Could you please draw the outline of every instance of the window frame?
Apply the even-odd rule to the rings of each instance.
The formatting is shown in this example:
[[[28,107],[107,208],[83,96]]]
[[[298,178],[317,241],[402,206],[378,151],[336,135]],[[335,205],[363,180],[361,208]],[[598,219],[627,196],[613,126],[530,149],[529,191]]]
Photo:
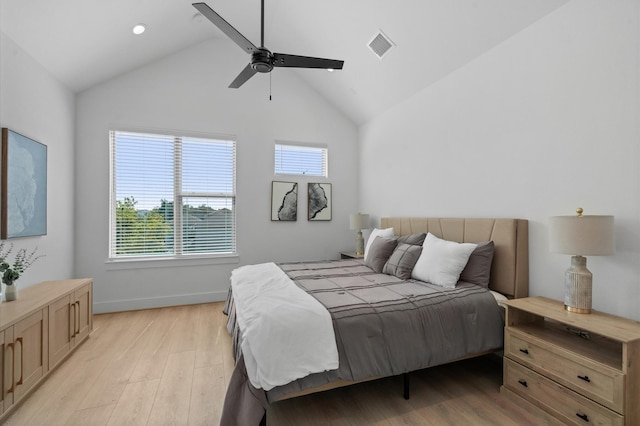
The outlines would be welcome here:
[[[237,261],[237,216],[236,212],[237,162],[237,139],[235,135],[200,133],[181,131],[157,129],[133,129],[121,126],[112,126],[113,130],[109,130],[109,219],[107,257],[106,263],[116,265],[115,269],[129,269],[136,263],[142,262],[151,267],[167,265],[175,265],[176,260],[187,261],[185,265],[210,264],[210,259],[219,259],[213,263],[228,263]],[[117,133],[145,135],[173,138],[173,198],[167,201],[172,201],[174,206],[173,217],[173,253],[156,255],[150,254],[116,255],[115,239],[117,190],[116,161],[116,137]],[[197,253],[183,252],[183,208],[182,204],[185,198],[196,198],[231,198],[232,240],[232,249],[228,252],[201,252]],[[202,192],[186,191],[182,189],[182,170],[183,166],[181,148],[183,140],[192,138],[232,143],[232,192]]]

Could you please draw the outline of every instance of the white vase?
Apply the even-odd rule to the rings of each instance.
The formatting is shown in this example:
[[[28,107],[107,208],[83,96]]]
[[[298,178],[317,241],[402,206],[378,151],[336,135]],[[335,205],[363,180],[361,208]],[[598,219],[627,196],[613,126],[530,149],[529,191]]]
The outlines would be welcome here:
[[[5,301],[8,301],[7,302],[16,300],[18,296],[18,292],[17,283],[14,282],[12,285],[5,285]]]

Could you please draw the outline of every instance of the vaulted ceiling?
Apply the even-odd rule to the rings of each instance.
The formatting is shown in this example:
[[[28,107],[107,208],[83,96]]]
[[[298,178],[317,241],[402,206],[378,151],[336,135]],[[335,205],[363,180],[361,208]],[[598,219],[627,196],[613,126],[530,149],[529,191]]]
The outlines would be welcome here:
[[[355,123],[362,124],[478,57],[563,5],[569,0],[320,0],[265,0],[265,46],[275,52],[345,60],[344,70],[331,73],[321,70],[292,70],[274,69],[274,73],[296,72],[321,95],[325,97]],[[189,0],[0,0],[0,29],[75,93],[212,37],[227,38],[207,20],[197,16]],[[256,0],[206,0],[207,4],[256,45],[260,44],[260,2]],[[397,45],[381,60],[372,53],[367,46],[380,29]],[[248,62],[249,56],[238,47],[236,54],[223,59],[237,65],[238,73]],[[146,24],[147,30],[142,36],[133,36],[132,27],[138,23]],[[236,76],[230,74],[226,81],[211,81],[226,87]],[[255,84],[253,80],[266,77],[257,75],[245,85]]]

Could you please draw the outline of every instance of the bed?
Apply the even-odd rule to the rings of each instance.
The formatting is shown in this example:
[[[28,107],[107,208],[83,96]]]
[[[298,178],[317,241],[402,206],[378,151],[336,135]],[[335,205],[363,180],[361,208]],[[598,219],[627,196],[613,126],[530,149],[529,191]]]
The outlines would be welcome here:
[[[467,244],[491,242],[493,257],[486,277],[488,289],[462,274],[467,281],[460,280],[450,288],[409,277],[372,264],[373,245],[366,261],[349,259],[336,261],[279,264],[274,274],[286,275],[282,280],[292,280],[297,286],[290,286],[312,296],[329,316],[337,353],[335,362],[321,350],[312,351],[324,364],[317,372],[301,373],[290,381],[279,382],[266,379],[256,386],[254,353],[260,345],[244,346],[248,360],[242,350],[245,335],[255,326],[245,325],[246,333],[241,332],[239,317],[244,313],[238,312],[231,291],[224,310],[229,316],[228,330],[233,336],[236,365],[228,387],[221,421],[222,425],[256,425],[266,423],[266,410],[271,402],[383,377],[403,374],[405,378],[405,397],[408,397],[408,372],[501,350],[503,324],[496,294],[510,299],[528,296],[528,222],[522,219],[408,218],[381,218],[380,230],[392,228],[397,241],[399,236],[404,248],[416,245],[427,251],[427,243],[423,239]],[[255,279],[249,274],[246,287],[250,291],[262,281],[275,281],[270,279]],[[312,327],[327,320],[314,320],[304,326],[296,319],[292,324],[281,327]],[[257,333],[270,339],[273,326]],[[256,269],[255,277],[263,277],[269,274],[262,269]],[[300,331],[301,340],[310,335],[306,328]],[[318,333],[319,348],[328,347]],[[286,328],[285,335],[291,337],[296,330]],[[267,316],[274,311],[287,310],[268,308]],[[393,254],[402,246],[396,241]],[[418,245],[411,239],[421,235]],[[254,323],[262,325],[267,321],[262,319]],[[375,238],[375,244],[382,243],[382,238]],[[235,285],[239,294],[242,287]],[[385,244],[391,244],[385,237]]]

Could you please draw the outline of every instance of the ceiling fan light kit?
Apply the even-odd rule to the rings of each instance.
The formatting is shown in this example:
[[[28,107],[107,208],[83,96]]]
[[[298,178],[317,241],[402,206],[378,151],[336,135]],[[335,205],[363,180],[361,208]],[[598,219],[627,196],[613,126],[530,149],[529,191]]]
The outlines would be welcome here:
[[[286,54],[277,53],[273,53],[264,46],[264,0],[261,0],[261,44],[258,48],[205,3],[193,3],[192,5],[204,16],[220,29],[226,35],[246,52],[251,54],[251,58],[250,62],[233,81],[228,88],[238,88],[258,72],[263,73],[270,73],[274,67],[311,68],[334,70],[343,68],[344,61]]]
[[[265,73],[271,72],[274,66],[273,63],[273,55],[268,50],[263,48],[260,48],[252,54],[251,64],[251,68],[258,72]]]

